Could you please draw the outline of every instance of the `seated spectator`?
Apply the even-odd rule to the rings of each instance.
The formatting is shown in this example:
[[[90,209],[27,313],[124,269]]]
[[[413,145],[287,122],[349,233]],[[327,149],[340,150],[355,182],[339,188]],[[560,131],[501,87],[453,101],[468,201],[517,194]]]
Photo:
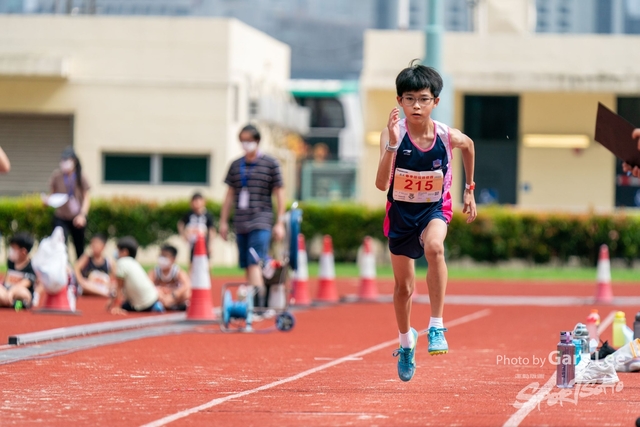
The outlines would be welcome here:
[[[118,254],[118,258],[116,262],[116,268],[117,288],[106,308],[113,314],[125,314],[130,311],[137,312],[164,312],[164,309],[158,298],[158,293],[153,283],[149,278],[141,265],[135,259],[138,248],[138,244],[134,237],[127,236],[118,240],[117,244]],[[123,301],[121,307],[119,300]]]
[[[9,246],[7,266],[7,270],[3,285],[0,289],[0,306],[6,307],[27,308],[31,307],[35,290],[36,276],[32,267],[29,254],[34,244],[34,239],[30,234],[23,232],[18,232],[9,241]]]
[[[106,237],[101,234],[96,234],[91,238],[90,245],[91,250],[90,254],[85,253],[77,260],[74,266],[75,274],[80,291],[79,294],[90,295],[96,295],[106,297],[110,295],[113,288],[112,284],[115,280],[113,267],[111,261],[104,256],[104,250],[106,243]]]
[[[158,265],[149,272],[150,280],[154,283],[159,294],[159,299],[166,310],[186,310],[188,302],[191,296],[191,287],[190,278],[182,268],[175,263],[177,255],[177,249],[173,246],[166,244],[161,247],[160,257],[158,259]]]

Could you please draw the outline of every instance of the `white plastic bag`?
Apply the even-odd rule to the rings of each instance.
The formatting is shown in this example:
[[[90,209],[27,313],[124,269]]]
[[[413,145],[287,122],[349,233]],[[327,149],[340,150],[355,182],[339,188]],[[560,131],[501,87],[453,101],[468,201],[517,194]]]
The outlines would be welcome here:
[[[37,251],[32,259],[32,265],[40,282],[44,287],[48,294],[57,294],[67,286],[68,282],[68,275],[67,270],[68,258],[63,229],[60,227],[56,227],[51,236],[44,239],[40,242]]]

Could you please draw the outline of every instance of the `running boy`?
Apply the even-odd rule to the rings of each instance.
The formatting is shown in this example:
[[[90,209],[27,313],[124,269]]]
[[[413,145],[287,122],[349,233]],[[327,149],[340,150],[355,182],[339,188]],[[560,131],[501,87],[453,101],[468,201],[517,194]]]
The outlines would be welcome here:
[[[141,265],[135,259],[137,254],[138,244],[135,238],[129,236],[119,239],[117,243],[118,257],[116,264],[117,290],[110,300],[107,309],[113,314],[125,314],[130,311],[139,312],[164,312],[164,309],[158,298],[158,292]],[[124,301],[120,307],[119,303],[121,297]]]
[[[31,264],[29,254],[34,244],[34,240],[32,236],[25,232],[18,232],[9,241],[9,246],[7,266],[7,270],[4,281],[3,286],[0,286],[0,306],[7,307],[14,307],[18,302],[23,306],[27,308],[31,306],[35,290],[36,276]]]
[[[166,244],[161,247],[157,266],[153,269],[149,271],[149,277],[156,287],[159,294],[159,299],[166,310],[186,310],[188,302],[191,296],[191,285],[190,278],[182,268],[175,263],[177,255],[177,250],[173,245]]]
[[[110,295],[112,288],[112,282],[114,278],[114,270],[110,260],[104,256],[104,250],[106,243],[106,237],[99,233],[92,236],[90,243],[91,254],[84,253],[74,264],[74,269],[78,284],[84,295],[96,295],[106,297]]]
[[[380,157],[376,180],[376,188],[387,192],[387,213],[384,223],[384,232],[388,238],[395,281],[394,306],[399,333],[400,345],[393,355],[399,357],[397,369],[401,381],[409,381],[415,373],[415,351],[418,335],[417,331],[410,327],[411,299],[415,284],[414,259],[425,256],[428,262],[427,282],[431,305],[431,317],[428,330],[429,340],[428,352],[432,355],[448,353],[448,345],[443,333],[447,331],[443,324],[444,297],[447,281],[447,268],[444,256],[444,242],[452,215],[452,202],[450,192],[452,180],[451,160],[453,148],[460,148],[466,177],[463,213],[468,214],[467,223],[473,221],[477,215],[473,191],[476,185],[473,181],[475,156],[473,141],[458,130],[431,119],[431,112],[439,103],[439,97],[443,84],[442,79],[435,69],[421,65],[412,65],[400,72],[396,79],[397,101],[402,107],[406,119],[401,119],[398,107],[392,109],[387,126],[382,132],[380,142]]]

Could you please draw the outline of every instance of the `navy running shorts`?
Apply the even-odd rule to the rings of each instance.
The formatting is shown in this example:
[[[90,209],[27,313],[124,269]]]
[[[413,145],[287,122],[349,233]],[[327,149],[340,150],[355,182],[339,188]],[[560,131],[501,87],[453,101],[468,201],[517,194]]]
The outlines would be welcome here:
[[[441,210],[436,210],[426,219],[424,226],[417,229],[415,233],[408,234],[400,237],[388,238],[390,252],[395,255],[402,255],[414,259],[418,259],[424,257],[424,244],[422,241],[421,236],[424,230],[432,219],[440,219],[448,225],[448,223]]]

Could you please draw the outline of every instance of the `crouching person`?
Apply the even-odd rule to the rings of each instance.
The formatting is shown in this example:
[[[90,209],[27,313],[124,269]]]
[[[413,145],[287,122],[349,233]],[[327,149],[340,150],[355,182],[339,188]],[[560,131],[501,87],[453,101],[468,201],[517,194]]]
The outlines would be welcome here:
[[[186,310],[188,304],[191,297],[191,285],[190,278],[182,268],[175,263],[177,255],[177,249],[171,245],[165,244],[161,248],[157,266],[149,272],[149,277],[156,287],[159,295],[159,299],[166,310]]]
[[[117,288],[112,296],[106,308],[113,314],[125,314],[128,312],[164,312],[164,308],[160,302],[158,293],[153,283],[149,278],[141,265],[135,259],[138,248],[138,244],[134,237],[127,236],[119,239],[117,243],[118,257],[116,263],[116,270]]]
[[[0,286],[0,306],[6,307],[25,308],[31,307],[33,300],[36,280],[36,276],[32,266],[29,254],[34,244],[34,239],[27,232],[18,232],[9,240],[9,246],[7,266],[7,270],[3,285],[5,286]]]

